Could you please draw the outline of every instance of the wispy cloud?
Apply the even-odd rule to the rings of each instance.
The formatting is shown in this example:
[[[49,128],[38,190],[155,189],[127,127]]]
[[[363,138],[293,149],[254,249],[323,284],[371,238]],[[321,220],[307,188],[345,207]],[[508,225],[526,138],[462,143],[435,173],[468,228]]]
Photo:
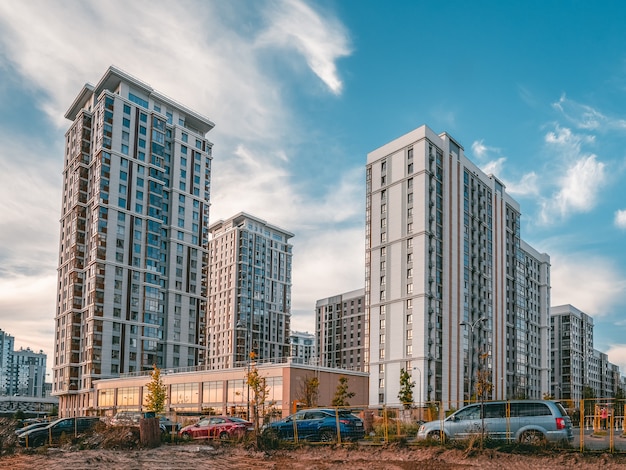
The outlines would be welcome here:
[[[516,181],[508,178],[505,169],[505,165],[507,158],[501,155],[501,150],[496,147],[491,147],[484,144],[484,140],[477,140],[472,143],[471,149],[476,162],[484,173],[488,175],[492,174],[502,181],[505,185],[508,193],[517,196],[525,196],[538,194],[538,185],[537,175],[533,172],[523,174],[520,179]]]
[[[553,107],[561,113],[570,124],[579,129],[600,131],[607,130],[616,130],[614,129],[626,130],[626,120],[619,118],[611,118],[605,115],[591,106],[579,103],[573,100],[568,99],[564,93],[557,102],[553,103]]]
[[[547,133],[545,137],[545,142],[556,154],[556,160],[552,163],[554,167],[552,171],[556,185],[556,189],[551,196],[542,200],[540,218],[542,223],[549,224],[561,221],[568,218],[573,213],[587,212],[594,208],[598,201],[600,191],[608,177],[605,163],[598,160],[596,155],[584,152],[582,148],[583,144],[595,142],[593,136],[575,134],[570,129],[557,126],[555,130]]]
[[[351,53],[348,37],[345,30],[341,24],[330,17],[322,17],[320,13],[314,10],[303,2],[294,0],[287,0],[274,3],[274,8],[269,8],[265,10],[268,27],[258,38],[257,44],[261,46],[274,46],[286,49],[293,49],[302,55],[311,69],[326,85],[333,93],[338,94],[342,91],[342,82],[338,74],[336,63],[338,59],[347,56]]]
[[[615,212],[614,222],[615,226],[621,229],[626,229],[626,210],[619,210]]]

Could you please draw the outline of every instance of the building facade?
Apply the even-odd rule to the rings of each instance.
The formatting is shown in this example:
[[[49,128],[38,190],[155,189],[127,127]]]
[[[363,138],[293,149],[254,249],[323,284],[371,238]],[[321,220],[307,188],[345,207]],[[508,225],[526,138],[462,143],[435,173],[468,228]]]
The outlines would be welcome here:
[[[198,368],[184,372],[162,372],[161,377],[167,393],[166,414],[177,420],[176,415],[193,416],[210,413],[253,418],[254,407],[249,405],[253,397],[246,389],[246,367],[216,370],[208,370],[200,366]],[[264,378],[268,392],[259,412],[259,417],[283,417],[292,413],[295,403],[303,400],[303,390],[305,382],[314,376],[319,379],[317,402],[318,406],[330,406],[337,389],[340,377],[348,378],[348,391],[354,393],[349,403],[354,410],[367,407],[368,377],[366,373],[354,371],[343,371],[311,365],[294,363],[288,357],[280,361],[260,363],[256,365],[259,376]],[[145,411],[145,398],[148,392],[146,385],[150,382],[150,376],[144,373],[115,379],[100,380],[95,384],[94,397],[94,412],[103,416],[112,416],[119,411]]]
[[[289,356],[290,345],[292,246],[289,241],[294,235],[249,214],[240,213],[230,218],[213,223],[209,228],[210,235],[208,264],[209,274],[209,283],[207,309],[207,329],[203,357],[208,369],[226,369],[244,364],[251,360],[272,360]]]
[[[365,309],[370,327],[368,348],[370,380],[370,403],[374,405],[398,403],[401,370],[409,371],[416,383],[414,397],[416,402],[439,401],[446,407],[456,408],[475,395],[478,376],[485,377],[494,387],[487,398],[541,397],[549,391],[548,356],[549,257],[536,252],[522,242],[520,234],[520,207],[495,176],[485,174],[465,156],[462,146],[446,133],[438,135],[426,126],[422,126],[368,154],[366,172],[366,266]],[[530,309],[522,300],[521,295],[538,296]]]
[[[611,363],[608,359],[608,355],[594,348],[594,323],[592,317],[570,304],[551,307],[551,351],[552,395],[560,399],[572,401],[572,406],[576,407],[580,400],[584,398],[614,398],[620,391],[624,392],[619,366]]]
[[[0,329],[0,396],[12,396],[41,398],[46,397],[46,368],[47,356],[43,351],[35,352],[29,348],[25,349],[14,350],[14,337]]]
[[[45,385],[47,356],[43,351],[35,352],[28,348],[24,349],[20,348],[20,350],[14,352],[13,356],[15,380],[15,394],[22,396],[43,398],[46,397],[46,389]]]
[[[14,348],[14,337],[0,329],[0,395],[6,396],[14,394],[13,388],[14,384],[13,356]]]
[[[206,254],[212,145],[205,136],[215,125],[207,118],[159,93],[147,84],[111,66],[96,85],[85,84],[64,116],[72,122],[66,134],[58,270],[58,291],[55,324],[56,333],[53,367],[53,395],[59,396],[59,415],[82,414],[92,406],[93,380],[159,367],[163,368],[198,364],[204,327],[206,284]]]
[[[290,356],[292,360],[298,363],[309,364],[314,364],[318,363],[318,360],[316,352],[316,348],[315,335],[305,332],[292,331],[290,337]]]
[[[366,355],[367,331],[367,325],[365,313],[365,292],[363,288],[348,292],[316,301],[316,330],[317,346],[320,364],[326,367],[333,367],[343,369],[364,371],[367,369],[365,361]]]

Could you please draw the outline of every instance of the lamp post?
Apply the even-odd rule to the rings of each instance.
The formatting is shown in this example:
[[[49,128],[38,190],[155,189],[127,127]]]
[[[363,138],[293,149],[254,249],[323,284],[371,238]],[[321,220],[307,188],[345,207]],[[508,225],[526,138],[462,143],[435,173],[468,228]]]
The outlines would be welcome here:
[[[468,348],[468,373],[469,377],[468,394],[468,402],[471,402],[471,397],[473,381],[473,359],[472,355],[473,351],[473,346],[474,328],[481,322],[489,320],[487,317],[481,317],[476,320],[472,323],[465,321],[460,322],[460,325],[469,327],[470,334]]]
[[[421,419],[421,401],[422,395],[421,397],[422,377],[420,368],[415,366],[412,369],[418,372],[418,377],[419,375],[418,382],[418,403],[417,401],[419,413],[418,419]]]
[[[237,330],[243,329],[246,331],[245,342],[245,351],[247,374],[246,373],[247,396],[247,410],[246,419],[249,420],[250,418],[250,387],[249,383],[251,355],[250,345],[251,341],[251,328],[244,328],[240,321],[238,321],[236,327]]]

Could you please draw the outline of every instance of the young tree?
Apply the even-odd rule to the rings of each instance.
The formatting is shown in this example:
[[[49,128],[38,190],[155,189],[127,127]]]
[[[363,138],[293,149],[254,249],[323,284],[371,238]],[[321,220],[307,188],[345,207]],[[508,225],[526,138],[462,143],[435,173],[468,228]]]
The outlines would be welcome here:
[[[164,411],[167,398],[166,388],[162,381],[160,369],[157,368],[155,363],[153,366],[153,370],[151,374],[151,381],[146,385],[148,392],[146,399],[146,409],[157,414],[161,413]]]
[[[257,366],[253,365],[246,375],[246,382],[253,394],[252,398],[255,421],[255,430],[258,434],[259,424],[259,410],[263,408],[269,393],[269,388],[266,383],[266,379],[260,375]]]
[[[317,402],[319,391],[319,379],[315,376],[310,377],[306,377],[301,384],[299,393],[298,397],[298,401],[308,408],[312,407],[317,406]]]
[[[355,396],[355,392],[348,392],[348,378],[342,375],[339,379],[335,395],[332,401],[332,405],[338,407],[345,406],[349,406],[348,398],[349,399]]]
[[[410,409],[413,405],[413,389],[415,385],[415,381],[411,381],[411,377],[407,370],[402,368],[400,374],[400,389],[398,394],[398,398],[403,405],[404,409]]]

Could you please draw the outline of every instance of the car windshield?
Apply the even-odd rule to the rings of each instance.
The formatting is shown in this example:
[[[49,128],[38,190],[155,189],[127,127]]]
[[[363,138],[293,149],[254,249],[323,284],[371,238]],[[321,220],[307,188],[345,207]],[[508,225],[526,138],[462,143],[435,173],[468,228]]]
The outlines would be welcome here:
[[[238,423],[243,423],[247,422],[247,421],[241,418],[237,417],[229,417],[230,421]]]

